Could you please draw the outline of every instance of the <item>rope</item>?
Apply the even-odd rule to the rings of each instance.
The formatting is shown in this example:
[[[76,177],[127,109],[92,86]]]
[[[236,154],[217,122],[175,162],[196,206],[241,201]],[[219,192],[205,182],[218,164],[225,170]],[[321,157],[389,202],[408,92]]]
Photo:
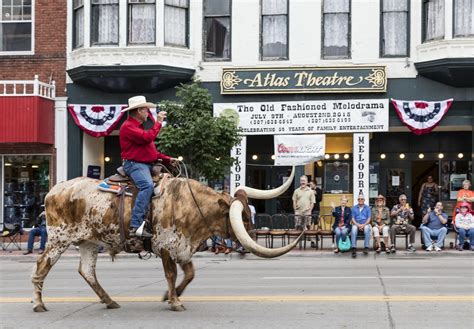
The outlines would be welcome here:
[[[187,184],[194,202],[195,203],[202,218],[202,219],[206,219],[205,218],[200,207],[199,208],[199,204],[198,204],[189,182],[189,178],[187,169],[186,164],[182,161],[179,162],[182,163],[185,171],[185,176]]]

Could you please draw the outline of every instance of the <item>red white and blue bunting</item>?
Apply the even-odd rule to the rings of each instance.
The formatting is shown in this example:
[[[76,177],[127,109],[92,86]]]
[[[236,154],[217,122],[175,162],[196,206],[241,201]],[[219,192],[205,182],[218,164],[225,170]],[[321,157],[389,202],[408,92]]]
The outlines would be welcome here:
[[[94,137],[101,137],[109,135],[115,128],[125,113],[121,113],[122,109],[127,107],[127,104],[104,105],[76,104],[72,104],[68,106],[70,114],[71,114],[76,124],[86,133]],[[156,109],[149,109],[155,120],[157,114]]]
[[[419,135],[427,134],[433,130],[440,122],[452,105],[453,99],[436,102],[418,101],[408,101],[391,99],[392,102],[400,119],[414,134]]]

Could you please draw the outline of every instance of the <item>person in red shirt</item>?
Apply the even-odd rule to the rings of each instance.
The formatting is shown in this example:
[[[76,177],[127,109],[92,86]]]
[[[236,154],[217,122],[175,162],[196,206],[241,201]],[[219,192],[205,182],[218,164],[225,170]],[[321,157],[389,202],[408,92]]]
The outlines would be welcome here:
[[[154,187],[151,172],[153,162],[160,159],[165,163],[171,164],[175,164],[177,160],[157,151],[154,141],[159,132],[162,127],[162,123],[166,116],[166,112],[160,111],[152,128],[148,130],[144,129],[143,124],[150,115],[149,108],[156,108],[155,104],[147,102],[145,96],[135,96],[128,100],[129,106],[121,111],[124,112],[129,112],[129,117],[122,125],[119,132],[121,151],[121,156],[123,160],[123,167],[125,172],[133,181],[139,190],[133,207],[130,225],[130,235],[145,238],[151,238],[152,234],[145,229],[144,220],[153,192]]]

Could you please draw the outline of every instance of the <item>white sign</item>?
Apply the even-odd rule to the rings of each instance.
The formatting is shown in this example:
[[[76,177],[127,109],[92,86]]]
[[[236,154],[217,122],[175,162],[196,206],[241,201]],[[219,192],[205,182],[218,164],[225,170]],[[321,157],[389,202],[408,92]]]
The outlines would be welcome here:
[[[377,132],[388,131],[389,127],[388,115],[389,111],[388,99],[363,99],[357,100],[309,101],[269,102],[247,103],[214,103],[214,116],[222,115],[235,117],[244,135],[304,134],[311,133],[322,133]]]
[[[392,186],[399,186],[400,184],[400,176],[392,176]]]
[[[353,134],[353,154],[354,158],[353,175],[354,191],[353,196],[354,204],[357,204],[357,199],[360,194],[364,195],[366,204],[369,204],[369,151],[370,139],[368,133],[361,134]]]
[[[242,185],[245,185],[246,167],[246,138],[247,137],[243,136],[241,142],[231,149],[231,157],[235,158],[236,160],[231,168],[230,183],[230,194],[233,196],[237,188]]]
[[[275,165],[302,165],[322,159],[325,153],[325,135],[274,135],[274,143]]]

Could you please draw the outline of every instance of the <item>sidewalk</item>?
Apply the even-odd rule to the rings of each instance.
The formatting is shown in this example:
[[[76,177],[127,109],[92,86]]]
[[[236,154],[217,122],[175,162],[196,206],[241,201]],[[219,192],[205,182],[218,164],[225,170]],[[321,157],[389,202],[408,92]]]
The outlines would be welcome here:
[[[419,231],[417,231],[417,239],[415,243],[416,252],[409,252],[404,249],[404,239],[397,240],[397,253],[386,255],[384,251],[377,255],[374,250],[370,248],[368,256],[385,257],[391,258],[396,257],[424,257],[455,256],[474,257],[474,252],[467,250],[461,252],[455,249],[450,249],[450,242],[455,246],[454,233],[450,232],[446,238],[445,243],[445,249],[440,252],[427,252],[422,249],[419,239]],[[320,249],[310,248],[308,242],[306,250],[300,249],[298,245],[291,251],[284,256],[287,257],[350,257],[350,252],[334,254],[333,249],[330,242],[326,240],[324,249]],[[38,257],[38,250],[34,250],[34,254],[22,255],[26,250],[26,242],[21,243],[21,250],[9,248],[9,250],[0,250],[0,259],[14,257],[14,258],[35,259]],[[241,255],[240,253],[234,252],[228,255],[221,253],[216,255],[208,250],[203,252],[198,252],[192,257],[219,258],[230,258],[234,256],[243,257],[257,257],[250,254]],[[80,257],[80,252],[75,246],[71,246],[67,251],[63,253],[61,257]],[[119,258],[125,257],[130,258],[138,258],[138,254],[128,254],[123,252],[115,256]],[[368,257],[362,255],[363,241],[358,241],[358,256],[363,257]],[[98,257],[110,257],[107,252],[101,252]],[[274,247],[276,248],[281,246],[279,242],[275,241]],[[210,240],[208,240],[208,246],[210,246]],[[370,245],[372,247],[372,239]]]

